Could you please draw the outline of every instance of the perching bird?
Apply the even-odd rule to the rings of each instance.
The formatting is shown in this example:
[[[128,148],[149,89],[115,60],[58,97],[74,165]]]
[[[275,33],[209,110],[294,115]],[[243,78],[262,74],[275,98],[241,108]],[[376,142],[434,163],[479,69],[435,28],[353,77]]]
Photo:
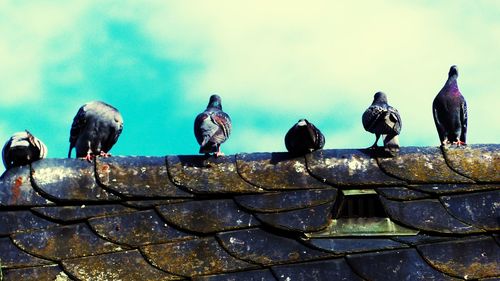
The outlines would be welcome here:
[[[93,101],[85,104],[80,108],[74,118],[70,132],[68,158],[71,158],[71,152],[74,147],[76,150],[76,156],[91,161],[96,156],[109,156],[108,152],[117,141],[123,129],[123,120],[121,115],[117,109],[103,102],[97,101]]]
[[[5,144],[2,151],[3,162],[6,169],[9,169],[13,167],[18,166],[26,165],[43,158],[47,157],[48,150],[45,144],[40,140],[32,135],[29,131],[25,130],[26,131],[14,133],[11,137]]]
[[[458,145],[466,145],[467,121],[468,119],[466,102],[459,89],[457,83],[458,72],[457,68],[454,64],[450,69],[448,75],[448,79],[443,87],[434,99],[432,107],[434,120],[442,146],[451,143]]]
[[[208,105],[205,111],[197,115],[194,124],[194,131],[197,141],[200,145],[199,153],[203,153],[208,154],[214,152],[216,157],[223,155],[220,149],[220,145],[228,139],[230,135],[232,126],[230,116],[222,111],[221,98],[215,94],[210,97]]]
[[[376,148],[379,139],[381,135],[387,135],[384,140],[384,146],[387,148],[399,148],[398,138],[397,137],[400,133],[402,125],[400,114],[396,109],[388,105],[386,93],[378,92],[374,95],[374,99],[372,103],[366,110],[362,116],[362,122],[365,130],[376,135],[376,139],[374,143],[370,148]]]
[[[289,153],[296,155],[302,155],[313,151],[319,149],[323,148],[325,142],[325,138],[321,131],[306,119],[300,119],[287,133],[285,136],[285,145]]]

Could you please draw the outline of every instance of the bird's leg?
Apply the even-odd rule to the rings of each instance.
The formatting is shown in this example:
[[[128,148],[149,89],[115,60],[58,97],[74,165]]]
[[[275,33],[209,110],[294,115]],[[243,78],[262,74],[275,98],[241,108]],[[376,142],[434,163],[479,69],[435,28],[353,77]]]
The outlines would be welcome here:
[[[101,157],[105,157],[106,158],[112,156],[110,155],[112,154],[108,153],[101,151],[100,154]]]
[[[215,155],[216,157],[223,156],[224,156],[224,153],[220,151],[220,145],[217,146],[217,152],[216,150]]]
[[[465,145],[466,143],[457,138],[458,139],[451,144],[458,146]]]
[[[92,163],[94,157],[91,153],[90,151],[89,151],[86,156],[81,159],[83,159],[89,162],[90,163]]]
[[[445,137],[442,142],[442,146],[446,146],[450,144],[450,143],[447,137]]]
[[[373,145],[368,148],[371,149],[375,149],[379,146],[377,144],[380,137],[380,134],[376,134],[376,139]]]

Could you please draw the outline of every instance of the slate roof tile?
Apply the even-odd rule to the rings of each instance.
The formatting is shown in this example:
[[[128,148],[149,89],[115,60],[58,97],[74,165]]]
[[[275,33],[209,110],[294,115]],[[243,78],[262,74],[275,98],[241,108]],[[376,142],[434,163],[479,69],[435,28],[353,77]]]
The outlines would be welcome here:
[[[446,242],[441,242],[417,246],[417,248],[427,262],[437,269],[450,275],[466,279],[473,279],[500,276],[500,248],[490,236],[470,239],[468,238]]]
[[[97,158],[96,163],[97,178],[100,184],[104,185],[111,190],[120,194],[126,197],[149,197],[153,198],[164,197],[192,197],[192,194],[182,190],[170,181],[167,170],[165,157],[151,157],[140,156],[136,157],[121,157]]]
[[[0,236],[4,236],[13,233],[26,230],[39,229],[52,227],[57,225],[56,223],[46,220],[34,214],[30,211],[0,211]]]
[[[47,217],[53,220],[65,222],[79,221],[93,217],[107,215],[123,213],[129,212],[133,212],[135,210],[133,208],[129,208],[122,205],[116,204],[111,204],[109,205],[95,205],[63,206],[37,207],[30,209],[34,212],[42,216]]]
[[[50,281],[48,280],[62,281],[69,280],[67,274],[57,265],[44,265],[46,266],[33,267],[29,267],[17,269],[10,269],[3,271],[5,281],[17,281],[21,280],[26,281]]]
[[[307,167],[311,174],[319,179],[336,186],[378,186],[405,185],[405,182],[394,177],[389,176],[379,169],[376,159],[371,155],[374,151],[363,149],[358,150],[352,149],[337,149],[333,150],[318,150],[306,155],[306,159]]]
[[[171,178],[174,183],[196,193],[250,193],[263,192],[263,190],[246,182],[239,176],[236,165],[235,156],[212,157],[200,156],[167,156],[168,171]]]
[[[246,228],[259,225],[258,220],[248,213],[239,208],[232,199],[217,199],[219,200],[194,201],[190,201],[173,204],[157,206],[157,209],[164,219],[170,223],[182,229],[199,233],[213,233],[219,231],[229,230],[233,229]]]
[[[334,255],[311,248],[293,239],[268,232],[258,228],[252,229],[240,230],[218,233],[217,236],[224,248],[234,256],[247,261],[263,265],[269,265],[294,262],[301,262],[309,260],[332,257]]]
[[[382,170],[391,175],[397,178],[404,180],[409,183],[472,183],[473,181],[457,173],[450,169],[445,160],[441,151],[438,147],[401,147],[397,156],[388,158],[377,158],[379,164]]]
[[[86,280],[90,281],[101,280],[111,280],[134,281],[138,280],[147,281],[156,281],[179,280],[184,278],[173,275],[160,270],[154,267],[146,261],[138,250],[126,251],[73,259],[64,260],[62,264],[66,272],[78,280]]]
[[[251,270],[240,272],[228,273],[222,274],[212,275],[198,276],[191,279],[194,281],[277,281],[277,280],[269,269],[262,270]]]
[[[310,280],[363,280],[352,270],[344,259],[340,258],[341,259],[335,259],[323,261],[318,261],[295,264],[289,265],[273,266],[272,270],[280,281],[301,280],[305,281]]]
[[[331,188],[327,189],[299,190],[266,193],[262,194],[246,195],[235,196],[235,201],[247,210],[259,212],[276,212],[300,209],[315,206],[329,202],[334,202],[337,197],[337,189]]]
[[[482,230],[462,222],[458,220],[449,214],[439,200],[435,199],[426,199],[400,202],[402,201],[392,201],[382,197],[381,200],[389,217],[404,225],[406,225],[417,229],[442,233],[475,233],[482,232]]]
[[[470,145],[465,148],[402,148],[399,156],[390,158],[379,150],[353,149],[320,150],[302,157],[290,158],[287,153],[245,153],[223,157],[189,156],[97,158],[95,165],[78,159],[45,159],[28,166],[10,169],[0,177],[0,263],[6,280],[88,280],[111,279],[134,280],[288,280],[329,280],[333,276],[350,280],[410,280],[499,279],[499,229],[500,183],[497,178],[500,145]],[[487,271],[478,270],[478,264]]]
[[[40,195],[32,186],[30,180],[30,166],[22,166],[20,167],[15,167],[6,171],[0,178],[0,206],[39,206],[52,205],[54,203]]]
[[[455,171],[478,182],[493,182],[500,183],[500,144],[478,145],[473,144],[459,147],[448,147],[443,149],[445,158],[449,166]]]
[[[120,197],[108,192],[99,186],[95,180],[94,169],[94,165],[79,159],[43,159],[32,163],[32,178],[35,186],[47,197],[56,201],[86,201],[90,202],[97,201],[113,201],[120,200]]]
[[[347,258],[348,262],[361,277],[367,280],[379,281],[394,280],[394,281],[401,280],[459,280],[443,273],[433,268],[419,255],[415,249],[399,249],[397,250],[391,250],[387,251],[348,255]]]
[[[130,246],[138,246],[156,243],[161,243],[190,238],[194,238],[194,236],[176,229],[169,225],[153,210],[147,210],[143,211],[138,211],[130,213],[116,215],[112,215],[90,219],[89,223],[93,230],[102,237],[115,243]]]
[[[307,232],[319,231],[320,230],[326,228],[330,220],[330,216],[333,206],[333,202],[331,202],[308,208],[272,213],[256,213],[255,216],[261,221],[268,225],[281,229],[290,231]]]
[[[52,261],[42,259],[29,254],[21,250],[16,246],[13,243],[9,237],[0,238],[0,259],[2,268],[8,269],[13,268],[26,267],[53,264],[55,263]]]
[[[324,188],[329,186],[310,176],[307,170],[304,157],[292,157],[287,153],[242,153],[236,155],[236,162],[238,171],[242,178],[256,186],[269,190],[294,189]]]
[[[443,204],[450,213],[459,220],[479,228],[492,231],[500,231],[500,190],[495,191],[489,191],[467,194],[445,196],[441,197]]]
[[[150,262],[161,269],[174,274],[188,277],[200,275],[206,275],[210,274],[253,269],[257,268],[258,266],[238,259],[226,252],[213,237],[200,239],[153,245],[142,247],[142,251]]]
[[[87,256],[110,252],[121,251],[124,247],[102,239],[92,232],[86,224],[81,223],[74,225],[55,227],[48,229],[23,232],[12,235],[12,238],[15,244],[24,251],[33,255],[44,258],[57,261],[70,258]]]

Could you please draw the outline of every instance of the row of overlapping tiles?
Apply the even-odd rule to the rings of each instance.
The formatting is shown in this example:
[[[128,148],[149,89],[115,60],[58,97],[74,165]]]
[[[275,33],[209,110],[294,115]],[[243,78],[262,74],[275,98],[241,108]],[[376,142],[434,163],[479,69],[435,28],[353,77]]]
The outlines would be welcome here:
[[[345,179],[356,178],[356,173],[366,173],[373,185],[384,186],[376,180],[384,177],[388,186],[379,188],[388,199],[384,203],[408,217],[395,217],[403,222],[424,209],[429,210],[427,217],[437,217],[430,221],[418,219],[426,225],[416,224],[417,228],[439,232],[480,233],[498,228],[495,205],[490,208],[469,211],[470,221],[477,225],[468,225],[447,213],[454,209],[459,213],[482,200],[490,204],[498,200],[494,177],[491,184],[475,184],[469,179],[442,181],[444,185],[420,186],[420,191],[407,183],[370,170],[374,160],[356,151],[323,151],[307,157],[307,168],[303,159],[287,159],[286,154],[250,154],[231,157],[207,160],[201,157],[167,157],[167,166],[163,158],[111,158],[97,163],[99,185],[94,181],[94,168],[85,162],[69,160],[47,160],[33,164],[32,178],[35,188],[30,187],[29,169],[21,168],[3,176],[3,181],[9,183],[10,192],[3,191],[3,198],[8,198],[9,205],[26,206],[39,205],[31,211],[22,210],[3,212],[3,235],[11,235],[3,239],[2,248],[13,255],[2,258],[5,268],[9,268],[9,258],[16,261],[10,267],[41,265],[61,261],[67,272],[84,279],[81,274],[103,274],[107,262],[132,258],[154,276],[167,276],[143,260],[138,250],[154,265],[171,273],[182,276],[219,273],[285,263],[330,258],[350,252],[409,247],[405,244],[388,239],[370,240],[371,249],[365,239],[358,240],[359,250],[353,248],[353,239],[311,239],[300,243],[293,239],[268,232],[260,228],[261,224],[294,231],[314,231],[325,227],[338,191],[322,183],[322,177],[315,174],[314,161],[321,158],[323,163],[317,165],[317,169],[335,169],[336,173],[330,177],[341,177],[340,185],[348,185]],[[480,245],[458,268],[469,269],[449,272],[456,276],[490,276],[495,273],[495,243],[492,237],[487,235],[456,243],[481,241]],[[471,266],[463,266],[477,257],[494,267],[485,275],[477,275]],[[393,255],[408,255],[421,260],[422,269],[426,264],[414,248],[394,251]],[[432,199],[426,188],[437,193],[477,191],[469,194],[447,195]],[[232,199],[213,199],[209,193],[242,193]],[[59,207],[52,205],[54,200],[59,205],[87,202],[99,205]],[[296,270],[309,270],[323,263],[315,262],[306,267],[292,266]],[[53,273],[60,267],[47,266],[36,269]],[[9,269],[8,274],[20,274],[33,269]],[[323,261],[342,267],[344,259]],[[366,182],[357,174],[358,182],[352,186],[362,186]],[[169,253],[176,253],[170,261],[162,262]],[[105,267],[100,271],[91,269],[100,263]],[[483,249],[493,249],[493,254],[484,255]],[[279,190],[283,192],[261,194],[268,190]],[[438,163],[428,160],[433,170]],[[430,275],[440,273],[429,267]],[[70,261],[78,261],[78,265],[69,266]],[[109,202],[128,204],[100,205]],[[146,209],[140,212],[131,207]],[[316,177],[310,177],[306,168]],[[494,189],[489,191],[476,192],[483,189]],[[147,209],[153,205],[159,205],[154,209]],[[445,202],[446,211],[440,202]],[[285,275],[274,272],[274,276]],[[172,184],[170,179],[182,188]],[[325,178],[328,183],[334,180]]]

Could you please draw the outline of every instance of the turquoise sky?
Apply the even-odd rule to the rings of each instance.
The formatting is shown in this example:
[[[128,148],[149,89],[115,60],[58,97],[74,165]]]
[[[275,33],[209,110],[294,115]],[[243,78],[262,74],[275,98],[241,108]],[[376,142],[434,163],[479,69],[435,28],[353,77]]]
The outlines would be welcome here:
[[[403,146],[439,144],[431,113],[432,100],[446,80],[449,67],[456,63],[459,68],[459,86],[469,105],[469,143],[498,143],[500,139],[499,101],[500,85],[500,1],[415,1],[405,4],[399,1],[342,1],[349,3],[336,4],[331,1],[210,1],[0,1],[0,140],[6,140],[13,132],[28,129],[48,145],[50,157],[65,157],[69,146],[69,131],[73,117],[83,102],[102,99],[121,110],[125,122],[123,134],[111,152],[116,155],[144,155],[197,154],[198,148],[192,129],[195,116],[205,108],[210,95],[215,92],[221,95],[224,109],[233,118],[233,135],[221,148],[226,154],[261,151],[285,151],[283,140],[286,131],[300,118],[306,117],[325,133],[327,148],[359,148],[371,145],[375,137],[362,129],[361,116],[377,90],[387,92],[390,104],[400,110],[404,126],[399,140]]]

